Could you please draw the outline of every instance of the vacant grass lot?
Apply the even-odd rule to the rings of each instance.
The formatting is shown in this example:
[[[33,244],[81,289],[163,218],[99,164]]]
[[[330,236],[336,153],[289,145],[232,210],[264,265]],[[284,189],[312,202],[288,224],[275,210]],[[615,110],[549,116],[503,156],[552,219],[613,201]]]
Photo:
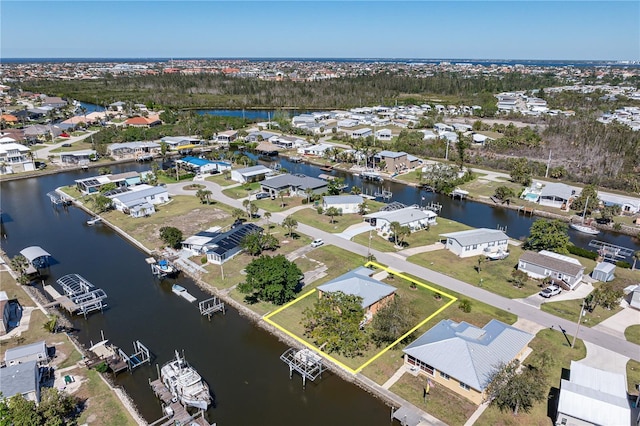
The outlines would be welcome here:
[[[481,272],[477,271],[479,255],[467,258],[460,258],[448,250],[444,249],[410,256],[407,260],[411,262],[455,278],[470,284],[479,285],[482,278],[482,286],[488,290],[508,298],[524,298],[540,291],[537,281],[529,279],[522,288],[518,288],[509,282],[513,270],[515,270],[522,251],[521,247],[509,246],[510,255],[505,260],[485,261],[481,264]]]
[[[214,174],[216,175],[209,176],[205,178],[205,180],[213,182],[221,186],[221,187],[225,187],[238,184],[238,182],[236,182],[230,179],[230,176],[228,180],[224,174]]]
[[[483,197],[492,197],[495,193],[495,189],[502,186],[505,186],[513,190],[517,197],[523,188],[521,185],[507,181],[501,182],[489,181],[482,179],[475,179],[460,186],[460,188],[468,191],[473,198]]]
[[[260,189],[261,186],[259,182],[254,182],[247,185],[235,186],[235,187],[223,190],[223,194],[230,198],[239,199],[247,197]]]
[[[268,198],[260,200],[255,201],[256,205],[260,208],[272,212],[281,212],[289,209],[293,207],[301,206],[306,198],[300,197],[284,197],[283,201],[284,203],[284,207],[282,206],[282,202],[278,196],[275,200]]]
[[[331,218],[328,216],[323,214],[319,214],[315,209],[309,208],[295,212],[292,216],[299,222],[309,225],[327,232],[336,233],[342,232],[350,226],[364,222],[363,221],[363,217],[358,214],[345,214]]]
[[[625,331],[625,336],[626,340],[636,344],[640,344],[640,324],[636,324],[626,328]]]

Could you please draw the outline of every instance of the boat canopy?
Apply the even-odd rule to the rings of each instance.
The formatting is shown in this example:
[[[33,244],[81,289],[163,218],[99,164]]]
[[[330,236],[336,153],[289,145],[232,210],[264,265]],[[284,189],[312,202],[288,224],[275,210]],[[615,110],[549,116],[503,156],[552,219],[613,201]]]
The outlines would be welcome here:
[[[52,255],[47,252],[39,246],[30,246],[20,251],[20,254],[24,256],[32,265],[35,260],[42,258],[50,257]]]

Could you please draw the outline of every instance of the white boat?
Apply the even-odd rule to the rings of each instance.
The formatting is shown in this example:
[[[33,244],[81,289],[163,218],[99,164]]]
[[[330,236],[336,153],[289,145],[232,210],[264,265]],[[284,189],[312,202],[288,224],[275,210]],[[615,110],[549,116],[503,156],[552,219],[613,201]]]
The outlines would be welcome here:
[[[172,292],[176,294],[177,295],[181,296],[187,291],[185,288],[178,284],[173,284],[172,287]]]
[[[95,217],[86,221],[87,225],[93,225],[98,223],[101,222],[102,219],[99,217]]]
[[[571,222],[570,227],[575,230],[586,234],[595,235],[599,234],[600,232],[599,230],[591,226],[579,223],[572,223]]]
[[[178,272],[177,268],[172,264],[168,261],[164,259],[162,259],[157,262],[157,267],[160,273],[164,274],[165,275],[172,275]]]
[[[160,372],[162,381],[167,388],[178,401],[185,406],[189,406],[204,410],[208,410],[207,409],[212,400],[208,386],[194,368],[175,350],[175,359],[163,365]]]
[[[509,251],[502,250],[494,251],[487,251],[486,248],[484,253],[485,257],[491,260],[501,260],[507,258],[509,255]]]
[[[596,235],[600,233],[598,229],[593,227],[589,225],[584,224],[584,218],[586,217],[586,213],[589,200],[589,197],[587,197],[582,217],[581,223],[571,223],[570,226],[573,229],[580,232],[591,235]]]

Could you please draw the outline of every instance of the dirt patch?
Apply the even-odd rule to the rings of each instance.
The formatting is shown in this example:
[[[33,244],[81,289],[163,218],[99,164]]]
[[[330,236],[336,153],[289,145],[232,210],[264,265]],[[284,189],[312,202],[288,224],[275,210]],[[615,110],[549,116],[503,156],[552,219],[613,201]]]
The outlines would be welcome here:
[[[220,226],[220,222],[230,218],[232,216],[223,210],[213,210],[196,208],[187,213],[167,218],[160,224],[154,224],[152,223],[143,225],[135,232],[141,235],[145,235],[150,244],[147,246],[156,247],[162,247],[164,244],[159,237],[159,232],[160,228],[165,226],[174,227],[181,230],[185,238],[196,233],[214,226]]]

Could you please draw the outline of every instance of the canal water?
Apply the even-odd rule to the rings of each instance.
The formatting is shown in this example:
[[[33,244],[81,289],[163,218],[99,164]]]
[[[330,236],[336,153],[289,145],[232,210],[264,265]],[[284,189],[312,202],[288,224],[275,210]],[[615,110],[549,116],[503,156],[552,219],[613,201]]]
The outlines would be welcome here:
[[[55,262],[47,271],[46,283],[51,284],[64,275],[76,272],[107,293],[108,310],[93,314],[86,319],[73,317],[79,340],[87,346],[101,340],[101,331],[113,343],[133,354],[133,340],[140,340],[156,355],[152,366],[145,366],[132,373],[121,373],[116,380],[132,397],[144,418],[151,422],[161,416],[161,407],[149,387],[148,380],[157,378],[156,363],[161,365],[171,359],[175,350],[184,351],[185,356],[208,382],[215,397],[215,407],[208,410],[207,417],[219,425],[299,425],[355,424],[390,425],[390,409],[366,392],[328,372],[316,383],[310,382],[303,390],[300,376],[294,375],[290,381],[287,366],[278,358],[288,347],[231,309],[224,315],[215,315],[210,321],[200,315],[196,304],[191,304],[171,292],[172,281],[159,282],[152,277],[145,255],[106,226],[86,226],[87,214],[76,208],[53,207],[45,194],[59,186],[72,184],[74,179],[90,176],[92,172],[79,171],[1,183],[3,221],[1,232],[7,237],[1,241],[3,248],[11,258],[28,245],[40,245],[54,256]],[[200,300],[209,297],[190,280],[180,275],[178,281]],[[148,169],[149,164],[112,167],[114,173],[130,170]]]

